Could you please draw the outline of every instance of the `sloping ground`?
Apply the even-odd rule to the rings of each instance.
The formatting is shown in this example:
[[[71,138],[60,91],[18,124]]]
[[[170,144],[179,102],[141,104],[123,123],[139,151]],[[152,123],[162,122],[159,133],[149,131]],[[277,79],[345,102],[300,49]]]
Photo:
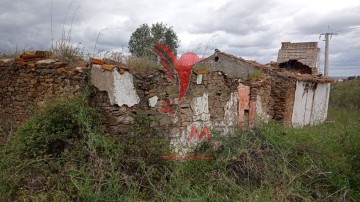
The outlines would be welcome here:
[[[229,137],[214,136],[211,141],[200,146],[196,152],[214,157],[209,160],[195,159],[185,161],[165,160],[159,157],[167,152],[168,142],[157,135],[157,131],[148,131],[152,121],[145,114],[138,114],[132,128],[132,133],[124,136],[104,136],[99,128],[97,111],[90,108],[82,97],[76,99],[54,102],[35,115],[17,131],[11,135],[10,141],[5,145],[0,147],[0,201],[96,201],[179,200],[222,201],[226,200],[249,201],[355,201],[360,199],[360,153],[360,116],[360,90],[358,81],[333,84],[329,115],[329,123],[300,129],[287,128],[275,123],[270,123],[249,131],[238,131]]]

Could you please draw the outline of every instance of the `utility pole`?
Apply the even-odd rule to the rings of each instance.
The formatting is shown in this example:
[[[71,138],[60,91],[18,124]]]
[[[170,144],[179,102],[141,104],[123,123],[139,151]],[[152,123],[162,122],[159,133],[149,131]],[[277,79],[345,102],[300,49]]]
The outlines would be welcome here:
[[[322,33],[321,32],[320,37],[323,35],[324,35],[325,47],[325,54],[324,71],[324,76],[329,76],[329,41],[330,39],[333,35],[337,35],[337,33],[332,33],[326,32],[328,33]],[[330,38],[329,37],[330,35]]]

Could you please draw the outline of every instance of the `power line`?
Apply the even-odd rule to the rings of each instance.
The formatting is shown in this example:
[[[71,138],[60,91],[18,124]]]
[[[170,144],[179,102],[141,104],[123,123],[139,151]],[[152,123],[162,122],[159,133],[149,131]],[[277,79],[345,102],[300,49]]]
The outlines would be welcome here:
[[[336,31],[336,33],[345,33],[350,32],[356,30],[360,30],[360,24],[359,26],[355,26],[340,30]]]

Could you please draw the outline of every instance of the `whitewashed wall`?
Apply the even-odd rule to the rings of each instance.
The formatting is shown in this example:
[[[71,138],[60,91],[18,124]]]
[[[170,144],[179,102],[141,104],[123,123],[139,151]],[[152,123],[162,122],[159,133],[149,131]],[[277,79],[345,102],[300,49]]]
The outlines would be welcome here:
[[[330,84],[325,84],[309,82],[297,81],[296,88],[295,97],[292,116],[292,125],[296,127],[300,127],[306,125],[315,125],[324,122],[327,116],[328,103],[329,99],[330,88]]]
[[[120,106],[126,105],[129,107],[133,106],[139,103],[140,99],[136,92],[133,81],[133,76],[128,72],[123,73],[125,74],[120,74],[115,67],[112,71],[107,71],[102,69],[100,65],[93,65],[91,72],[91,83],[101,91],[107,91],[109,98],[111,104],[116,104]]]
[[[191,106],[193,112],[193,116],[192,121],[185,129],[178,132],[174,132],[174,134],[170,134],[174,137],[171,141],[171,145],[173,146],[175,152],[181,155],[184,155],[192,151],[193,148],[201,142],[207,140],[207,136],[204,129],[207,127],[211,135],[210,129],[215,129],[221,132],[221,134],[227,134],[232,131],[238,122],[238,92],[232,92],[230,98],[226,103],[224,107],[224,116],[223,120],[219,123],[215,123],[210,120],[209,102],[208,97],[208,93],[203,93],[203,96],[194,98],[192,99]],[[189,139],[193,127],[195,127],[198,133],[194,133],[194,137],[191,139]],[[198,139],[197,134],[203,133],[204,135],[201,140]]]

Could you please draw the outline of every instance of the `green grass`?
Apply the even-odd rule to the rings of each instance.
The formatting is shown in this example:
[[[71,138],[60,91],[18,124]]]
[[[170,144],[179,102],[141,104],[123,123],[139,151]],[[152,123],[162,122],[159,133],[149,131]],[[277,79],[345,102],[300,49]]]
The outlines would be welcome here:
[[[140,58],[132,56],[128,58],[127,59],[126,63],[128,68],[131,73],[138,73],[142,75],[146,75],[150,74],[156,70],[162,69],[162,67],[158,62],[151,59],[147,57],[142,57]]]
[[[255,70],[249,73],[249,79],[253,79],[257,80],[255,79],[260,79],[265,77],[265,74],[260,70]]]
[[[101,131],[96,110],[88,106],[85,98],[75,98],[71,100],[60,100],[52,103],[37,113],[12,134],[8,143],[0,147],[0,201],[39,201],[195,201],[358,201],[360,197],[360,94],[359,81],[349,81],[332,85],[328,119],[332,122],[301,128],[288,128],[274,122],[247,131],[239,130],[227,137],[219,136],[214,131],[212,141],[197,147],[197,153],[212,153],[215,157],[211,160],[163,160],[158,157],[162,154],[169,152],[167,139],[158,136],[158,131],[148,129],[153,119],[143,114],[138,114],[131,134],[120,136],[105,136]]]

